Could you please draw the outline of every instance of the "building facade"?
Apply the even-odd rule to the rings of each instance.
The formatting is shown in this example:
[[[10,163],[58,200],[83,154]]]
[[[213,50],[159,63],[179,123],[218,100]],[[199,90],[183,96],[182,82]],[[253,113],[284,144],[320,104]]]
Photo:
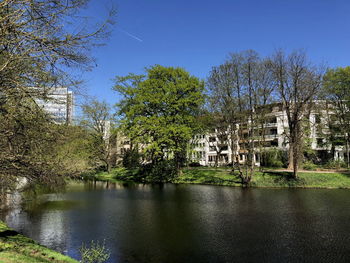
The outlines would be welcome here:
[[[192,148],[190,155],[192,161],[204,166],[227,165],[233,162],[232,157],[237,155],[239,163],[244,163],[247,157],[246,147],[244,145],[248,139],[248,131],[246,125],[243,124],[236,127],[236,132],[240,134],[233,145],[230,139],[229,132],[226,132],[227,136],[225,138],[225,133],[216,129],[212,133],[196,135],[191,142]],[[253,159],[256,165],[260,166],[260,152],[264,150],[275,149],[286,151],[289,149],[288,139],[286,135],[288,130],[288,121],[286,112],[282,109],[281,105],[276,105],[275,107],[271,107],[271,111],[264,116],[265,121],[262,128],[255,132],[258,134],[252,139],[258,147],[255,148],[255,155]],[[330,131],[326,121],[330,113],[317,106],[317,110],[312,111],[307,115],[308,131],[304,133],[304,138],[320,160],[323,158],[334,158],[334,160],[345,160],[346,156],[346,146],[341,145],[331,146],[327,140]],[[234,155],[232,148],[236,151]],[[260,130],[264,130],[262,135]]]
[[[54,122],[61,124],[67,123],[68,124],[72,124],[74,117],[74,95],[72,91],[70,91],[66,88],[58,87],[60,88],[55,88],[51,89],[47,96],[47,100],[37,100],[38,105],[42,107],[52,118]]]

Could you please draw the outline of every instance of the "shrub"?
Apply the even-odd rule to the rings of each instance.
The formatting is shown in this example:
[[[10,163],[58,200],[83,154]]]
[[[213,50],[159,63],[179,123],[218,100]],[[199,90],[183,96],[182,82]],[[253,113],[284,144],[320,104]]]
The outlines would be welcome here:
[[[199,167],[202,165],[198,162],[191,162],[190,164],[189,162],[189,167]]]
[[[323,166],[326,168],[331,168],[336,169],[345,168],[347,167],[345,162],[340,160],[330,160]]]
[[[263,152],[262,151],[261,158],[261,165],[267,167],[283,167],[287,166],[288,159],[287,152],[282,150],[276,149],[270,149]]]
[[[315,170],[318,166],[312,162],[310,161],[305,161],[303,165],[303,169],[306,170]]]
[[[176,176],[176,166],[174,160],[161,160],[154,163],[149,163],[142,166],[140,170],[140,175],[148,182],[158,183],[159,182],[171,182]]]
[[[84,263],[101,263],[105,262],[109,259],[110,255],[110,252],[106,249],[104,241],[101,245],[98,241],[96,243],[92,240],[89,247],[88,247],[83,243],[80,249],[79,249],[81,256],[81,262]]]

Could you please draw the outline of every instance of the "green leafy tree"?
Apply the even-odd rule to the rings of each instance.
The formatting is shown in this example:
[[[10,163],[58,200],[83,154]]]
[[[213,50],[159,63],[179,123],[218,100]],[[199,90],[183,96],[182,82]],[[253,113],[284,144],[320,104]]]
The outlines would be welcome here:
[[[329,112],[331,113],[330,122],[330,129],[332,136],[333,142],[338,143],[342,141],[345,142],[346,156],[347,166],[350,167],[350,155],[349,151],[350,139],[350,67],[346,67],[344,68],[340,68],[332,69],[328,70],[324,77],[324,90],[326,99],[331,101],[330,109]]]
[[[186,159],[186,146],[199,127],[196,119],[199,113],[200,108],[204,101],[203,95],[204,83],[181,68],[165,67],[157,65],[146,69],[147,76],[131,74],[125,77],[117,77],[114,89],[122,95],[122,99],[118,105],[124,133],[135,143],[141,144],[147,159],[154,165],[164,160],[173,160],[176,172],[180,172],[180,168]]]

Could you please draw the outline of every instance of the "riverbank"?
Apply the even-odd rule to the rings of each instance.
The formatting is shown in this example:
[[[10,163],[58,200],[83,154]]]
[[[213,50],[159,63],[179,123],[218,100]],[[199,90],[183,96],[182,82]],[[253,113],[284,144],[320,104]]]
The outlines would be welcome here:
[[[15,231],[11,229],[4,223],[0,221],[0,262],[9,263],[35,263],[45,262],[64,263],[79,263],[76,260],[45,247],[38,244],[36,242],[29,238],[19,234]]]
[[[334,171],[300,171],[298,179],[293,179],[291,176],[291,172],[280,170],[267,170],[263,172],[257,170],[252,178],[251,185],[253,187],[293,188],[350,188],[350,175],[349,171],[334,172]],[[240,180],[236,174],[231,174],[231,168],[196,167],[184,169],[182,175],[170,181],[173,183],[180,184],[203,184],[229,186],[241,186]],[[127,170],[123,168],[114,168],[110,173],[104,172],[99,172],[91,177],[97,180],[113,182],[128,181],[139,181],[136,173]],[[140,181],[143,182],[150,183],[146,181]]]

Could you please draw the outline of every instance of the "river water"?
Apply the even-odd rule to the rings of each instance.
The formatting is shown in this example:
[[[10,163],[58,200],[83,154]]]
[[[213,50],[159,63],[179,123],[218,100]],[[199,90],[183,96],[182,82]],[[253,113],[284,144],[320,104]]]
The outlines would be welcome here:
[[[136,185],[97,183],[75,183],[67,187],[66,192],[42,194],[35,198],[28,195],[24,197],[27,201],[25,207],[14,205],[9,211],[0,213],[0,218],[10,226],[44,245],[79,259],[79,248],[82,243],[88,243],[92,240],[104,242],[111,253],[110,262],[350,262],[350,190],[290,189],[245,189],[229,187],[198,185]]]

